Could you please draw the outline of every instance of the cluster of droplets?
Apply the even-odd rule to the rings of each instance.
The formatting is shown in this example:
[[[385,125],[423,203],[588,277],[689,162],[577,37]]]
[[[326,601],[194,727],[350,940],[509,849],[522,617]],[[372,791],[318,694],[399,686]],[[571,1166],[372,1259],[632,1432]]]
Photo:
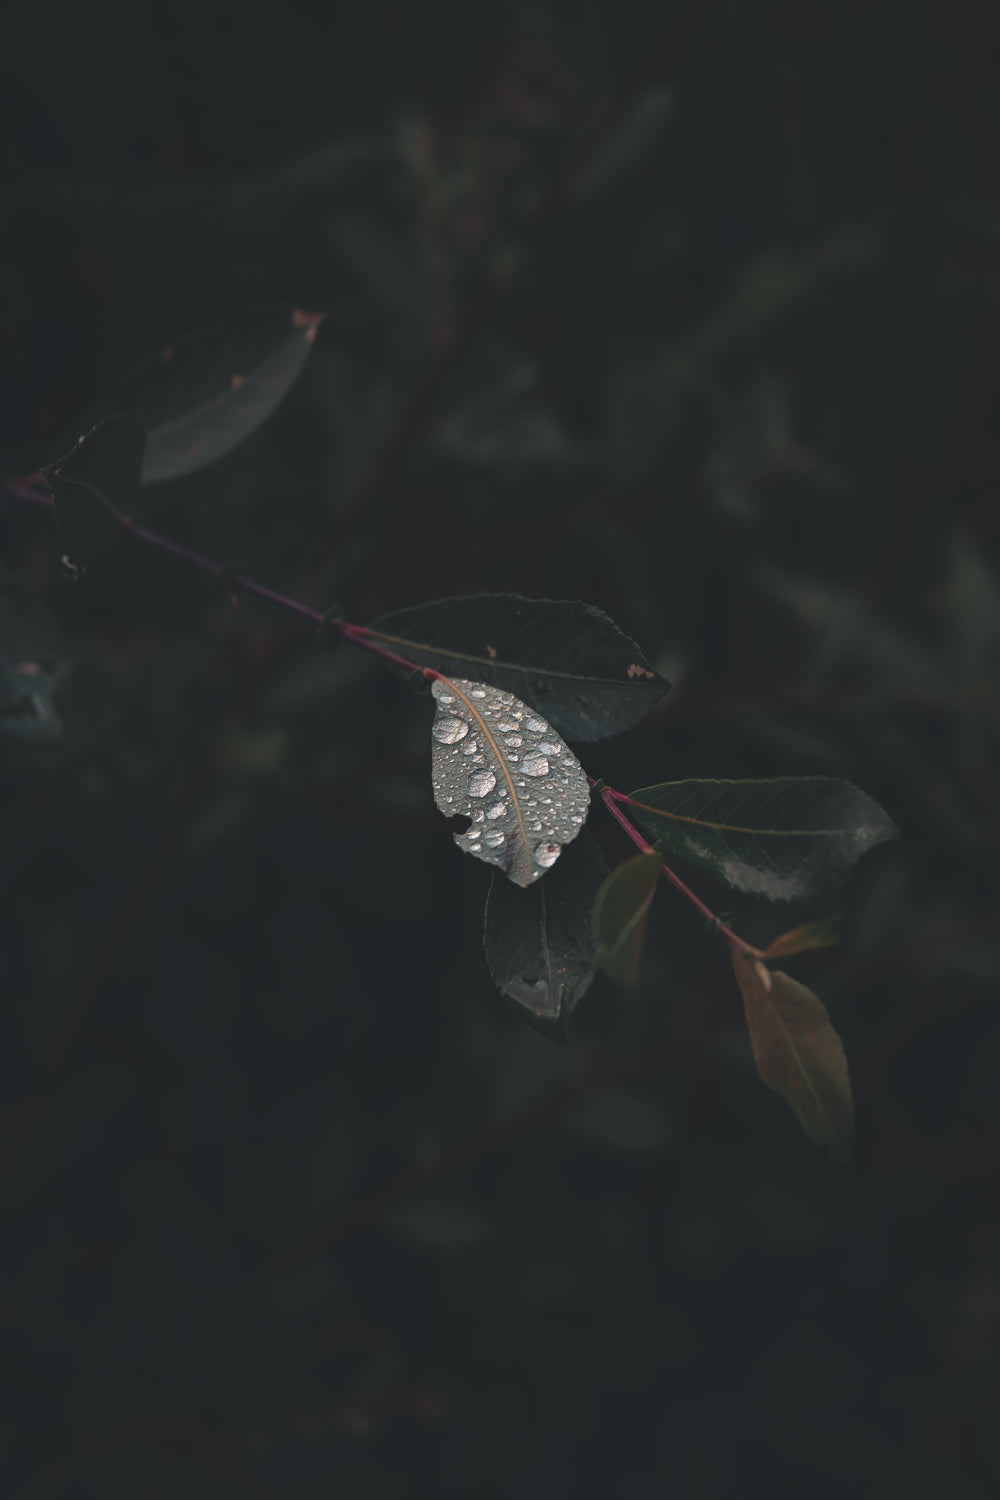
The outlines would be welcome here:
[[[469,830],[454,837],[461,848],[490,863],[499,865],[519,885],[529,885],[555,864],[565,844],[576,836],[585,821],[589,800],[588,782],[574,755],[544,720],[510,693],[474,682],[436,680],[431,687],[438,706],[433,728],[432,782],[437,806],[448,815],[463,813],[471,818]],[[522,825],[528,836],[527,845],[521,836]]]

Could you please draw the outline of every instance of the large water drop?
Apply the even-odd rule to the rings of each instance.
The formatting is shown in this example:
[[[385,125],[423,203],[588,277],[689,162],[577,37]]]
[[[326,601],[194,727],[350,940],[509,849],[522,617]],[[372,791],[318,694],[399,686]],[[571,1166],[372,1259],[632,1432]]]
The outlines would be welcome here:
[[[492,771],[484,769],[474,773],[470,778],[467,787],[468,794],[473,797],[484,797],[496,787],[496,778]]]
[[[533,853],[536,863],[546,869],[551,867],[560,856],[562,847],[557,841],[544,841],[535,846]]]
[[[468,725],[463,719],[449,715],[435,721],[432,727],[432,734],[437,741],[444,744],[453,744],[465,738],[469,731]]]
[[[541,777],[547,775],[550,769],[548,759],[537,750],[533,750],[522,762],[520,768],[524,775],[535,777]]]

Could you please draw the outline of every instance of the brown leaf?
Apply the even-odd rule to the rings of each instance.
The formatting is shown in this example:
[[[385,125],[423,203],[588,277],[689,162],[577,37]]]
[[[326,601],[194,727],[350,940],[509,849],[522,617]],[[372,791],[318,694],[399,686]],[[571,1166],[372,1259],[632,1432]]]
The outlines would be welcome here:
[[[741,992],[756,1065],[763,1082],[785,1097],[811,1140],[829,1148],[835,1160],[845,1163],[849,1160],[853,1127],[853,1104],[844,1049],[821,1001],[808,989],[781,971],[770,971],[755,954],[732,951],[733,970]]]

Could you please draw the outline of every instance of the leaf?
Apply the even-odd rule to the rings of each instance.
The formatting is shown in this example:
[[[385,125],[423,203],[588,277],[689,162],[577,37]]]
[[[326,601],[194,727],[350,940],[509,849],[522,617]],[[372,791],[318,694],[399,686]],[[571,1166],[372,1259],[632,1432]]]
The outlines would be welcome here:
[[[594,968],[591,915],[596,894],[608,872],[604,857],[594,840],[584,831],[545,879],[523,890],[494,874],[486,904],[483,942],[491,976],[514,1010],[534,1028],[555,1039],[564,1040],[574,1009],[592,983]]]
[[[619,865],[608,877],[598,893],[594,908],[593,925],[597,947],[596,966],[620,987],[631,987],[638,981],[647,916],[662,870],[662,859],[658,853],[643,852]]]
[[[70,564],[82,563],[119,534],[121,520],[132,511],[138,487],[145,439],[141,426],[126,417],[116,416],[106,419],[80,437],[68,453],[41,471],[55,503],[56,518],[62,551]]]
[[[17,574],[0,564],[0,732],[4,737],[35,746],[55,743],[62,735],[62,723],[56,702],[57,689],[69,670],[56,624],[44,605]]]
[[[453,836],[461,850],[502,869],[515,884],[526,887],[541,877],[560,857],[563,846],[576,838],[585,821],[589,803],[589,785],[579,762],[549,724],[509,693],[469,680],[438,678],[431,687],[438,706],[432,729],[432,780],[436,805],[447,817],[466,815],[473,821],[467,831]]]
[[[732,950],[733,971],[741,991],[756,1066],[764,1083],[787,1099],[811,1141],[829,1148],[836,1161],[849,1162],[853,1129],[853,1105],[845,1053],[822,1002],[811,991],[781,971],[770,971],[756,955]]]
[[[515,594],[484,595],[434,601],[379,617],[367,628],[366,635],[384,642],[417,665],[476,679],[513,693],[543,714],[555,730],[566,738],[585,741],[601,739],[635,726],[671,686],[651,668],[639,649],[596,607],[573,601],[529,600]]]
[[[774,939],[763,951],[763,957],[768,959],[789,956],[800,952],[837,945],[840,940],[842,924],[841,913],[836,913],[824,918],[797,926]]]
[[[826,776],[756,780],[688,780],[645,787],[630,794],[628,803],[634,820],[662,852],[675,854],[713,878],[740,892],[780,900],[829,896],[864,852],[899,833],[880,805],[850,783]]]
[[[110,416],[126,416],[137,422],[147,434],[140,481],[142,485],[174,479],[212,463],[238,445],[271,415],[301,372],[323,315],[306,313],[283,304],[267,304],[241,310],[218,324],[192,333],[163,348],[119,378],[73,427],[69,441],[61,444],[59,453],[68,449],[76,434],[86,432]]]

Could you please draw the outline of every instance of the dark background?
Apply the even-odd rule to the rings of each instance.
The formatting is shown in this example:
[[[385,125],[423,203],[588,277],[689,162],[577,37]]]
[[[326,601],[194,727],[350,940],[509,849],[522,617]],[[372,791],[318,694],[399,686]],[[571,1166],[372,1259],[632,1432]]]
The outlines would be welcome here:
[[[1000,582],[990,558],[997,538],[1000,134],[994,109],[997,8],[983,0],[909,7],[808,0],[716,4],[373,1],[316,12],[183,0],[166,12],[108,1],[5,8],[0,30],[4,218],[0,249],[0,466],[10,477],[35,470],[62,426],[138,355],[246,303],[279,298],[329,314],[304,377],[271,424],[225,461],[153,495],[148,524],[317,606],[342,598],[351,620],[434,597],[494,589],[589,601],[607,610],[678,687],[638,731],[584,752],[586,769],[623,788],[688,775],[828,774],[852,779],[885,805],[905,837],[867,857],[848,891],[845,945],[790,966],[823,996],[845,1041],[858,1101],[858,1165],[844,1172],[806,1142],[786,1105],[757,1082],[725,953],[666,887],[654,905],[642,982],[626,995],[597,980],[563,1048],[523,1027],[491,985],[479,943],[487,872],[457,853],[429,795],[429,704],[361,652],[327,653],[289,619],[137,546],[119,545],[74,588],[60,578],[52,519],[11,499],[0,502],[0,556],[50,603],[73,661],[61,747],[6,746],[0,759],[4,1402],[0,1419],[10,1500],[451,1496],[719,1500],[751,1492],[979,1500],[1000,1486],[997,923]],[[749,936],[773,937],[792,918],[700,887]],[[593,817],[611,859],[628,847]]]

